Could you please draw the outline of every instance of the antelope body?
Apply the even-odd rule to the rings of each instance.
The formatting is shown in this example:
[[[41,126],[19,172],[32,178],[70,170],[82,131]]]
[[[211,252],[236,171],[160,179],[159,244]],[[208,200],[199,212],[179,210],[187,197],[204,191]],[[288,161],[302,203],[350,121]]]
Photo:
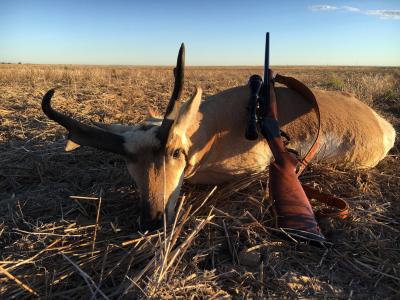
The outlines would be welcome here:
[[[43,98],[42,107],[47,116],[69,129],[69,140],[66,150],[71,150],[81,145],[85,145],[120,154],[126,158],[128,169],[140,192],[142,200],[142,212],[144,224],[148,227],[155,227],[161,224],[162,216],[165,211],[169,221],[173,220],[175,204],[179,194],[183,179],[202,184],[219,184],[247,174],[259,172],[267,168],[272,159],[272,154],[265,140],[249,141],[244,138],[247,118],[247,106],[250,95],[248,85],[231,88],[201,101],[201,89],[197,88],[192,98],[179,107],[177,100],[181,93],[183,82],[183,71],[184,49],[182,45],[179,53],[177,66],[175,70],[175,88],[164,117],[151,116],[141,124],[132,126],[116,124],[110,125],[96,123],[96,126],[85,125],[53,110],[49,104],[54,91],[49,91]],[[317,90],[312,90],[318,102],[321,116],[321,142],[314,161],[356,168],[367,168],[375,166],[383,158],[394,144],[395,134],[393,127],[373,110],[350,94]],[[303,154],[307,151],[314,140],[317,120],[311,109],[311,105],[300,93],[286,87],[276,87],[279,123],[292,139],[288,146]]]

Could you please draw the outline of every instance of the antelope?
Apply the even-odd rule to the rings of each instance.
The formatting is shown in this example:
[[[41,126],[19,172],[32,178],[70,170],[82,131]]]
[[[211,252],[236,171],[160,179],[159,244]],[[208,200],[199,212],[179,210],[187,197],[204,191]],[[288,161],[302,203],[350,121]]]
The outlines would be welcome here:
[[[132,125],[96,123],[87,125],[55,110],[51,106],[51,99],[55,91],[50,89],[44,96],[42,102],[42,109],[47,116],[68,130],[68,139],[65,150],[70,151],[80,146],[88,146],[121,155],[126,159],[127,168],[140,193],[142,222],[146,228],[155,228],[161,225],[164,212],[169,223],[173,220],[176,202],[184,179],[196,184],[219,184],[233,180],[239,177],[265,170],[271,162],[272,154],[265,140],[261,138],[252,142],[244,138],[247,115],[247,106],[250,93],[247,85],[234,87],[201,100],[202,90],[198,86],[189,100],[182,104],[178,100],[181,96],[184,79],[184,59],[185,51],[183,43],[178,54],[177,64],[174,70],[175,81],[173,91],[163,117],[152,114],[141,124]],[[355,168],[371,168],[384,158],[394,144],[395,132],[391,124],[380,116],[372,109],[349,93],[312,89],[319,105],[321,120],[321,141],[313,161]],[[298,92],[289,87],[275,87],[280,125],[292,138],[288,145],[301,153],[305,152],[313,142],[314,134],[312,129],[316,123],[316,119],[312,112],[310,103]]]

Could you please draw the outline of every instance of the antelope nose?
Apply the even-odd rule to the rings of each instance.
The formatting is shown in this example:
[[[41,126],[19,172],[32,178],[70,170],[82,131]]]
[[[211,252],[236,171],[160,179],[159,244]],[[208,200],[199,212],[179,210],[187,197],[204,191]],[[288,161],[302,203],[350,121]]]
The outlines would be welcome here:
[[[161,228],[163,223],[162,220],[163,219],[155,219],[153,220],[149,220],[144,222],[144,225],[145,229],[151,231],[156,230]]]
[[[163,219],[161,214],[157,214],[157,216],[153,217],[147,214],[142,214],[142,230],[147,230],[152,231],[161,228],[163,224]]]

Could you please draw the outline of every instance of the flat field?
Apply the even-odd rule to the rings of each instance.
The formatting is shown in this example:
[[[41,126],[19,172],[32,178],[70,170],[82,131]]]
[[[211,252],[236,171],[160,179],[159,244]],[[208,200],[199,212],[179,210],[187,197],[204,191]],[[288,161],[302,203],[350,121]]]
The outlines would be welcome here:
[[[108,298],[221,298],[360,298],[379,299],[400,297],[400,158],[399,138],[387,157],[375,169],[360,171],[338,169],[333,166],[312,165],[302,177],[302,181],[345,198],[350,203],[351,213],[349,219],[324,221],[321,225],[335,245],[327,249],[289,243],[271,234],[272,219],[265,207],[266,174],[258,174],[224,186],[196,186],[185,184],[180,195],[185,195],[178,225],[166,232],[139,234],[137,230],[138,204],[137,194],[121,157],[84,147],[73,152],[63,152],[66,130],[45,117],[40,108],[41,98],[48,89],[57,87],[53,106],[85,122],[96,121],[133,124],[144,120],[148,106],[162,113],[170,96],[173,80],[171,67],[72,66],[32,65],[0,65],[0,298]],[[374,108],[400,130],[400,68],[350,67],[276,67],[277,72],[298,78],[310,87],[351,92]],[[201,86],[206,96],[231,87],[245,84],[252,73],[262,74],[262,69],[254,67],[187,68],[184,98],[188,97],[195,85]]]

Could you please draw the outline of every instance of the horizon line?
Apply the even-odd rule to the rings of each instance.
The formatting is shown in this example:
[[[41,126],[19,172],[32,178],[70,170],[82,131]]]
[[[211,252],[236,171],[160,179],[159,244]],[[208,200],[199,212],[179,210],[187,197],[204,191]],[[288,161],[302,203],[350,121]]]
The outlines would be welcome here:
[[[66,66],[87,66],[118,67],[135,67],[146,68],[155,67],[166,68],[175,67],[175,65],[169,64],[162,65],[142,64],[96,64],[74,63],[28,63],[16,62],[18,63],[10,62],[0,62],[0,65],[40,65],[47,66],[45,65]],[[400,67],[400,65],[373,65],[337,64],[277,64],[272,65],[272,67],[388,67],[393,68]],[[240,65],[186,65],[185,68],[225,68],[263,68],[265,65],[244,65],[238,64]]]

